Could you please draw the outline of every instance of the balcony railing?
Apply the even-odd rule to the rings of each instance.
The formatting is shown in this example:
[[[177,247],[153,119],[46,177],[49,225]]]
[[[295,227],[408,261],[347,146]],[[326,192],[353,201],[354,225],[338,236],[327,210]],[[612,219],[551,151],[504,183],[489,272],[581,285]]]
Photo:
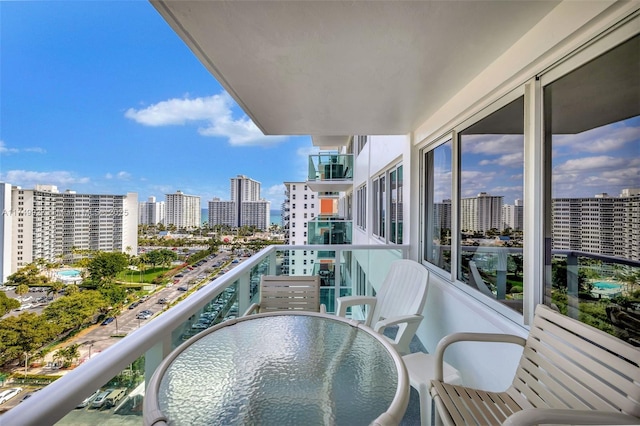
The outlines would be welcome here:
[[[307,222],[308,240],[310,244],[328,244],[332,245],[341,244],[350,244],[352,240],[353,221],[339,218],[327,217],[328,218],[319,217]]]
[[[4,414],[0,416],[0,424],[12,425],[69,424],[103,424],[110,421],[110,417],[117,417],[118,424],[140,425],[145,385],[161,361],[176,347],[203,329],[201,318],[209,318],[211,326],[246,310],[250,304],[258,298],[260,276],[266,274],[281,275],[281,262],[293,252],[305,252],[309,262],[317,263],[318,252],[327,251],[328,246],[271,246],[246,259],[227,273],[194,289],[182,301],[131,333],[120,341],[79,366]],[[356,289],[365,287],[356,283],[356,276],[363,273],[369,276],[383,276],[391,261],[406,257],[408,248],[404,246],[332,246],[333,264],[341,267],[333,269],[332,285],[321,287],[321,297],[329,312],[335,311],[335,297],[359,293]],[[102,407],[98,409],[87,407],[76,409],[83,400],[100,388],[126,389],[126,397],[111,408]],[[356,257],[359,265],[357,274],[354,266]],[[353,314],[356,318],[360,314],[354,310]]]
[[[353,182],[353,154],[323,153],[309,156],[308,180],[307,183],[310,189],[319,192],[340,192],[350,188]]]

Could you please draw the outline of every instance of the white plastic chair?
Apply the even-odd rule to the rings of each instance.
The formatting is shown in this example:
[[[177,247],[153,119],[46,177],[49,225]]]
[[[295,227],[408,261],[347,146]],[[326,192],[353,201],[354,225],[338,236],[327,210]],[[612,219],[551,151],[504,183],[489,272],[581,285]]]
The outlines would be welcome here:
[[[423,317],[422,313],[427,296],[429,271],[420,264],[414,261],[405,259],[392,262],[390,269],[376,296],[348,296],[337,298],[337,315],[345,318],[347,308],[359,305],[368,305],[369,309],[365,324],[373,328],[376,332],[383,333],[386,327],[397,325],[398,329],[395,339],[389,339],[396,349],[402,354],[409,353],[409,345]]]

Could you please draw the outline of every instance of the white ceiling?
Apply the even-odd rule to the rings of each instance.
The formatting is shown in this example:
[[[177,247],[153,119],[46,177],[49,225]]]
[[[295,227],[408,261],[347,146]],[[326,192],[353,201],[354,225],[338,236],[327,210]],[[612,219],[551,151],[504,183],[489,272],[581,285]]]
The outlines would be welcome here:
[[[223,1],[151,0],[152,4],[265,134],[338,136],[345,135],[406,134],[412,131],[556,6],[558,1],[285,1]]]

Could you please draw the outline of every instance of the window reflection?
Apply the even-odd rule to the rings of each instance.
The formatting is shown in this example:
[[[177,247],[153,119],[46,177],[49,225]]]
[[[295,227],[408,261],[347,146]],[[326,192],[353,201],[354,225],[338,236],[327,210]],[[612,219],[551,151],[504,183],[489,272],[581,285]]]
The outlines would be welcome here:
[[[425,154],[425,181],[427,189],[426,224],[426,230],[424,256],[425,260],[449,272],[451,271],[451,233],[452,213],[451,209],[452,185],[452,141],[450,140]]]
[[[459,216],[460,230],[459,239],[461,246],[458,252],[458,265],[457,278],[487,296],[500,301],[513,309],[522,311],[523,285],[522,251],[524,146],[524,97],[520,97],[466,129],[459,134],[460,158],[460,185]]]
[[[545,138],[550,141],[548,154],[551,159],[551,191],[547,219],[548,274],[545,278],[545,303],[557,307],[561,312],[640,346],[640,80],[639,76],[640,52],[640,35],[630,40],[544,87],[545,113]]]

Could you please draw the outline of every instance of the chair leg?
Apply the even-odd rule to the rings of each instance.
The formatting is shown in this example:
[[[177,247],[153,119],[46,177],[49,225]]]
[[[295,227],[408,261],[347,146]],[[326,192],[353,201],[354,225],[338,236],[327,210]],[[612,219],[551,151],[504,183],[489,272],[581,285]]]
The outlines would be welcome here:
[[[420,412],[421,426],[428,426],[432,425],[431,420],[432,416],[431,397],[430,399],[429,391],[427,386],[421,385],[418,390],[420,405]]]

